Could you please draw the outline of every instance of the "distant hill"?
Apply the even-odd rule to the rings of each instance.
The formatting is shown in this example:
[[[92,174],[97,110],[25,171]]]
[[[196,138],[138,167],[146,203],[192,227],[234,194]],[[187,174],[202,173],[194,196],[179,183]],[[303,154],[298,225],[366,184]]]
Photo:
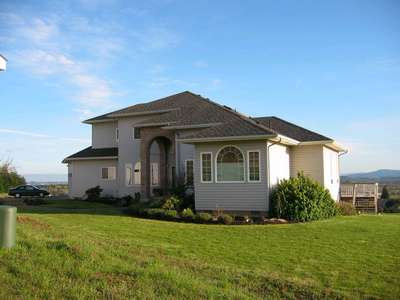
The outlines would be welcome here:
[[[37,184],[62,183],[67,183],[68,179],[66,174],[25,174],[23,175],[27,183],[33,184]]]
[[[341,176],[342,181],[374,181],[381,182],[400,181],[400,170],[381,169],[375,171],[362,173],[358,173],[348,174]]]

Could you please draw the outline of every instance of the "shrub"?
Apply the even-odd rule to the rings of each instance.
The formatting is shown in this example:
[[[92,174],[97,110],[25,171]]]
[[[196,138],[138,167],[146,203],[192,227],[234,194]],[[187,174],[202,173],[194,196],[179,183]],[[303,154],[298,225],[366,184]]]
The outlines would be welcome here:
[[[180,215],[181,215],[182,219],[186,221],[193,221],[195,217],[195,215],[193,211],[189,208],[187,208],[183,210]]]
[[[195,218],[196,222],[201,223],[208,223],[212,221],[212,215],[208,213],[197,213],[195,216]]]
[[[87,201],[92,201],[94,202],[99,200],[101,193],[104,190],[98,186],[94,186],[96,187],[89,188],[85,193],[87,196]]]
[[[400,208],[400,200],[398,199],[391,199],[387,201],[386,200],[385,207],[386,208],[390,209],[395,208]]]
[[[134,195],[134,202],[140,202],[141,198],[141,196],[140,192],[136,192]]]
[[[129,206],[133,203],[134,199],[131,195],[127,195],[121,198],[121,204],[124,206]]]
[[[384,185],[382,190],[381,197],[383,199],[390,199],[390,195],[386,185]]]
[[[26,183],[24,177],[18,174],[15,169],[12,165],[11,161],[0,161],[0,192],[8,192],[8,189],[17,186],[22,185]]]
[[[172,196],[165,200],[165,201],[163,205],[162,206],[163,209],[172,210],[174,210],[179,209],[180,205],[182,202],[183,201],[179,198],[175,196]]]
[[[345,202],[338,202],[340,203],[336,203],[338,214],[343,215],[341,216],[345,216],[356,215],[357,213],[355,208],[351,203]]]
[[[279,218],[284,218],[288,220],[302,222],[327,218],[334,216],[337,212],[334,200],[332,199],[328,190],[327,190],[315,181],[299,173],[297,177],[291,178],[287,180],[282,180],[275,189],[272,195],[272,211],[273,215]]]
[[[175,210],[169,210],[157,208],[153,208],[145,210],[146,214],[147,217],[155,219],[164,220],[174,220],[179,219],[178,212]]]
[[[162,219],[163,218],[165,214],[165,210],[161,208],[150,208],[145,210],[145,214],[150,218],[158,219]]]
[[[179,219],[179,216],[177,211],[175,210],[166,210],[164,213],[164,219],[167,220],[175,220]]]
[[[218,217],[218,223],[228,225],[230,225],[234,223],[234,219],[231,215],[227,214],[223,214]]]

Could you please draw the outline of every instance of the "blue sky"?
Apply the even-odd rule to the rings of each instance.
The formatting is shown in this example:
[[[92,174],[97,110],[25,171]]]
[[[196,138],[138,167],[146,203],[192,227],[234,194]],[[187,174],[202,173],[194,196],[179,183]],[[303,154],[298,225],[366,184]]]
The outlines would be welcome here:
[[[126,106],[187,90],[203,95],[252,116],[275,115],[332,137],[349,149],[350,153],[343,157],[341,167],[343,173],[373,170],[380,168],[400,169],[399,147],[400,109],[400,1],[179,1],[167,0],[141,1],[85,0],[81,1],[4,1],[0,2],[0,52],[9,59],[7,71],[0,73],[0,159],[12,158],[19,173],[66,173],[66,167],[59,162],[66,156],[90,144],[90,126],[79,123],[85,118]]]

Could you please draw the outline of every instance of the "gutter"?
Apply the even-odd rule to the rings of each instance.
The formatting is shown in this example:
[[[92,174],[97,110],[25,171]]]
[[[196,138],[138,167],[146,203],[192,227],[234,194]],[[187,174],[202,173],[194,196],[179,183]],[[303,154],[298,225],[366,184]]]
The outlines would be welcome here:
[[[118,156],[104,156],[100,157],[100,156],[98,157],[80,157],[70,158],[66,158],[61,162],[63,163],[67,163],[71,161],[75,161],[92,160],[111,160],[118,159]]]

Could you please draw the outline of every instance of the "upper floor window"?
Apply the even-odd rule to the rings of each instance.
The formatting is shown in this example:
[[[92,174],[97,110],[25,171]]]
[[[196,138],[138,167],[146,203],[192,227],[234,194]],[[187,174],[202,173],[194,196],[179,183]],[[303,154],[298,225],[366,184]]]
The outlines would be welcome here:
[[[119,130],[120,129],[116,128],[115,137],[116,135],[116,142],[120,141],[119,140]]]
[[[140,128],[134,127],[133,130],[133,138],[136,139],[140,139],[141,137],[141,135]]]
[[[193,160],[186,160],[185,163],[185,181],[186,185],[190,185],[189,186],[193,185],[193,177],[194,171],[193,173],[194,168],[194,164]]]
[[[247,163],[248,167],[248,181],[251,182],[259,182],[260,180],[260,151],[256,150],[254,151],[247,151],[248,157]]]
[[[216,162],[217,168],[216,172],[217,182],[244,182],[244,158],[242,153],[237,147],[231,146],[227,146],[222,148],[217,155]]]

